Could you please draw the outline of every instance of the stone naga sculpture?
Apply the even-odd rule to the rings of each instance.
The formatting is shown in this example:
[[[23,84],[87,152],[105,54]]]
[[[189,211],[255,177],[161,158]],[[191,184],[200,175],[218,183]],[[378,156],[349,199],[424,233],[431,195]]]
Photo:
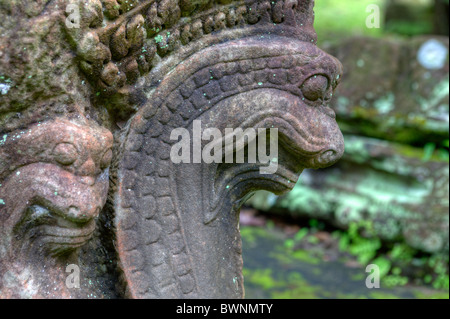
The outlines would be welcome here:
[[[131,298],[239,298],[244,296],[239,218],[239,208],[253,191],[264,189],[280,194],[292,189],[303,169],[326,167],[335,163],[344,152],[343,138],[335,120],[335,114],[328,104],[342,74],[341,63],[315,46],[316,36],[313,27],[313,0],[258,1],[162,0],[69,0],[64,2],[70,10],[60,15],[66,37],[71,46],[82,74],[90,84],[92,94],[89,101],[95,108],[97,121],[111,129],[115,137],[108,208],[114,216],[114,246],[117,253],[118,278],[121,296]],[[12,194],[18,182],[11,167],[3,178],[6,209],[17,221],[3,221],[4,252],[31,247],[23,240],[15,246],[12,233],[16,232],[25,239],[28,229],[22,218],[34,220],[51,213],[77,225],[76,230],[64,230],[74,234],[75,240],[52,242],[42,238],[48,249],[40,258],[44,262],[81,245],[88,239],[91,219],[97,216],[106,199],[105,181],[112,139],[108,133],[90,124],[78,130],[96,143],[86,143],[83,153],[91,153],[96,173],[87,176],[80,167],[67,169],[66,156],[55,166],[47,153],[34,152],[30,157],[43,169],[31,167],[29,185],[37,184],[37,192],[45,205],[38,201],[30,205],[21,203]],[[170,153],[177,140],[170,138],[175,129],[184,128],[192,135],[199,120],[203,127],[216,128],[222,133],[228,128],[278,129],[279,141],[278,168],[274,174],[260,174],[259,168],[266,163],[174,163]],[[44,143],[56,147],[55,154],[71,152],[60,123],[65,123],[67,131],[75,124],[59,118],[47,123],[45,131],[62,131]],[[45,187],[54,179],[45,174],[47,169],[52,171],[57,185],[73,196],[72,201],[61,202]],[[22,163],[8,146],[0,156],[14,163]],[[26,148],[41,131],[33,126],[29,138],[18,143]],[[11,257],[6,265],[27,263],[25,259]],[[78,186],[84,179],[93,185],[90,191]],[[61,287],[60,297],[67,296]],[[25,187],[24,194],[33,193]],[[110,111],[106,117],[102,110]],[[74,181],[73,187],[66,181]]]

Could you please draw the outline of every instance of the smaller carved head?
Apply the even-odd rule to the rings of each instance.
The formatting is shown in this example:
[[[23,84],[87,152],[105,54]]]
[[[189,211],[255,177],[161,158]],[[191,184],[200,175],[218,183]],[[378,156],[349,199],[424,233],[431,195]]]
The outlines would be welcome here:
[[[112,157],[112,148],[113,138],[111,133],[93,123],[57,119],[40,124],[36,124],[28,129],[6,137],[0,149],[0,195],[2,199],[0,207],[0,235],[7,239],[5,244],[10,247],[3,247],[3,251],[7,250],[24,253],[24,250],[44,251],[53,255],[59,255],[74,251],[90,239],[95,227],[95,221],[106,201],[109,182],[109,167]]]

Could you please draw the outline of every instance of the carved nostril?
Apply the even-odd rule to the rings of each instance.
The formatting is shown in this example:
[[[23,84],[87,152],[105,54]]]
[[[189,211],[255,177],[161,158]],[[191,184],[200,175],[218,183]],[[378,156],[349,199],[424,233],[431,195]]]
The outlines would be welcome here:
[[[69,219],[73,220],[77,220],[81,219],[81,215],[80,210],[78,207],[71,206],[68,211],[68,215]]]
[[[100,213],[101,209],[100,207],[96,207],[95,210],[93,210],[89,212],[85,212],[74,206],[71,206],[68,211],[67,216],[71,221],[76,222],[80,222],[82,223],[90,221],[93,218],[97,217]]]
[[[96,171],[95,173],[96,168],[94,162],[90,157],[81,167],[79,170],[79,174],[83,176],[91,176],[95,175]]]
[[[330,149],[330,150],[325,151],[321,154],[319,156],[317,160],[318,163],[323,166],[328,166],[333,164],[338,160],[341,158],[340,154],[334,150]]]

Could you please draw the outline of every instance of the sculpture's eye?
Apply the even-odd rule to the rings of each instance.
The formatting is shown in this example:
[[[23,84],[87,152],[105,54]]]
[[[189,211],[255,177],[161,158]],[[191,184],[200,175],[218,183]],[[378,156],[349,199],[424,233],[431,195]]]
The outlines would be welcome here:
[[[314,75],[309,78],[302,84],[301,89],[305,98],[311,101],[316,101],[324,98],[329,85],[328,78],[322,75]]]
[[[60,143],[54,148],[53,153],[55,160],[59,163],[63,165],[70,165],[74,163],[78,157],[78,152],[74,145],[69,143]]]
[[[105,168],[109,167],[112,159],[113,154],[111,149],[109,149],[109,150],[105,152],[102,158],[101,163],[101,169],[105,169]]]

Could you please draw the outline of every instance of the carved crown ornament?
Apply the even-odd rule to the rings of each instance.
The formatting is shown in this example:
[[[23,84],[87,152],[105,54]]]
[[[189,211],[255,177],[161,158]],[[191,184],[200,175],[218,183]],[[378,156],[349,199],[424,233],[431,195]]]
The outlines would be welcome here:
[[[313,15],[309,14],[312,10],[315,1],[282,0],[266,1],[247,0],[243,1],[221,0],[215,1],[207,0],[189,1],[167,0],[158,1],[154,0],[91,0],[87,1],[71,0],[70,4],[79,5],[81,18],[78,26],[68,25],[67,32],[79,58],[79,66],[93,85],[93,95],[107,107],[121,114],[128,114],[135,111],[137,106],[143,99],[142,90],[157,86],[167,72],[177,64],[199,50],[226,41],[255,35],[264,38],[278,35],[312,43],[316,43],[316,35],[313,26]]]

